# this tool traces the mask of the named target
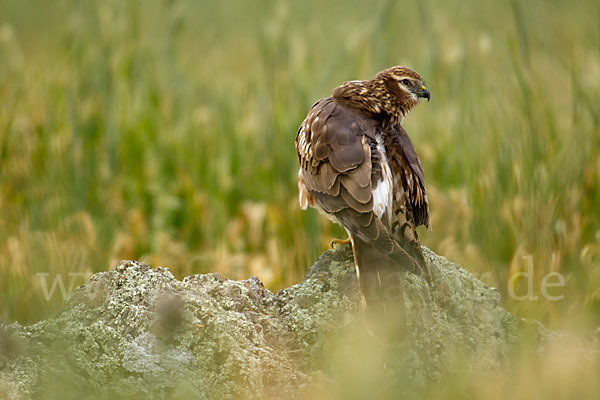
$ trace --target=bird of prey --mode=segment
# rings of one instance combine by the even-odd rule
[[[331,96],[319,100],[313,105],[298,131],[295,142],[300,164],[299,175],[299,200],[301,208],[313,207],[344,227],[349,236],[348,240],[333,240],[338,243],[351,242],[365,317],[369,331],[386,343],[401,340],[406,324],[402,283],[403,269],[430,279],[416,231],[418,225],[429,225],[429,215],[423,168],[414,146],[402,125],[404,117],[423,98],[430,99],[430,94],[418,73],[406,67],[396,66],[380,72],[370,79],[345,82],[334,90]]]

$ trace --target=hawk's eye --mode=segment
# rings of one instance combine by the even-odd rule
[[[403,85],[409,87],[407,86],[411,86],[411,81],[407,79],[403,79],[401,82]]]

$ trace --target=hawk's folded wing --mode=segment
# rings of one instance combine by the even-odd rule
[[[420,225],[429,226],[429,214],[428,199],[425,184],[424,170],[413,143],[407,133],[399,123],[392,128],[389,136],[393,142],[388,145],[388,151],[393,154],[394,164],[401,170],[401,174],[404,187],[407,192],[406,200],[415,228]]]

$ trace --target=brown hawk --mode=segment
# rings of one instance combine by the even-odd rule
[[[402,334],[405,324],[404,298],[401,283],[403,269],[429,278],[416,230],[417,226],[430,224],[423,168],[414,146],[401,124],[408,112],[424,98],[430,100],[430,94],[418,73],[406,67],[396,66],[380,72],[370,79],[345,82],[334,90],[332,96],[319,100],[313,105],[298,131],[295,143],[300,163],[299,178],[299,199],[301,208],[314,207],[345,228],[352,246],[363,307],[369,330],[385,341],[396,341]]]

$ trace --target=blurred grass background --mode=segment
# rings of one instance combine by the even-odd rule
[[[49,286],[56,274],[89,273],[106,270],[122,259],[139,259],[154,265],[168,265],[178,278],[194,273],[218,272],[235,279],[256,275],[273,291],[297,282],[334,236],[343,238],[345,233],[314,211],[302,212],[297,205],[297,160],[293,144],[296,131],[313,102],[347,79],[366,79],[385,67],[403,63],[422,73],[433,99],[415,109],[404,123],[424,163],[434,229],[422,232],[422,243],[462,265],[502,292],[507,307],[519,316],[538,318],[551,327],[584,330],[600,324],[600,5],[595,1],[373,1],[231,1],[13,1],[1,0],[0,13],[0,318],[31,323],[56,313],[64,303],[59,294],[46,301],[37,272],[49,273]],[[527,270],[527,255],[532,255],[536,301],[514,301],[506,293],[511,274]],[[551,302],[541,295],[541,282],[548,272],[559,272],[565,276],[565,286],[549,288],[550,294],[565,299]],[[515,293],[526,294],[527,279],[516,281]]]

